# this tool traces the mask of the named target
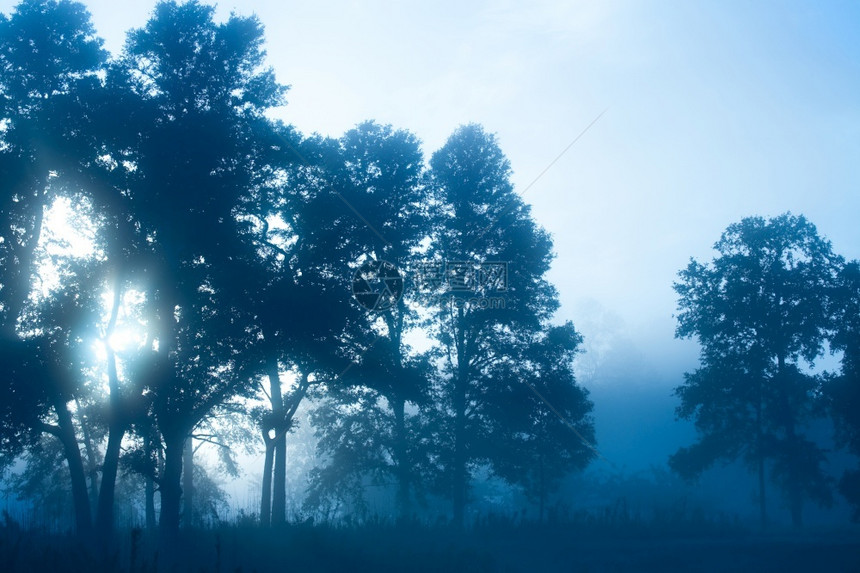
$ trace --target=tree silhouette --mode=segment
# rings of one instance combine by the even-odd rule
[[[84,8],[80,3],[31,0],[20,3],[10,18],[0,16],[0,125],[0,180],[4,181],[0,203],[0,266],[3,270],[0,293],[4,371],[3,394],[4,426],[2,443],[14,453],[20,452],[28,430],[45,431],[57,437],[63,445],[71,478],[77,527],[81,531],[89,530],[92,521],[81,456],[68,404],[75,396],[74,381],[54,377],[74,377],[76,373],[47,366],[56,363],[59,342],[46,340],[40,330],[23,337],[22,324],[31,321],[24,315],[33,284],[37,249],[40,242],[45,213],[59,192],[64,176],[74,172],[81,156],[81,140],[78,128],[87,121],[75,93],[81,85],[93,83],[93,75],[107,59]],[[45,406],[54,410],[57,424],[44,423]]]
[[[573,360],[582,339],[569,321],[562,326],[546,326],[538,332],[526,331],[523,339],[517,340],[509,353],[512,358],[507,376],[499,375],[496,383],[488,391],[489,409],[500,422],[494,426],[489,440],[487,458],[493,461],[494,472],[510,483],[520,485],[529,499],[537,504],[539,520],[543,521],[549,495],[558,488],[562,479],[573,471],[584,469],[596,455],[593,419],[589,416],[593,406],[585,389],[577,385],[573,371]]]
[[[179,527],[182,457],[186,440],[195,426],[214,408],[244,390],[249,382],[241,352],[253,335],[253,317],[241,299],[241,283],[255,248],[238,213],[253,184],[254,137],[266,124],[265,109],[279,103],[283,90],[274,80],[271,70],[263,68],[262,27],[257,19],[233,16],[221,25],[213,21],[214,8],[193,1],[182,5],[163,1],[145,27],[130,33],[123,65],[127,71],[127,84],[139,101],[139,114],[145,119],[136,135],[132,167],[141,174],[129,191],[136,223],[150,251],[141,263],[147,276],[148,299],[153,306],[150,389],[154,419],[164,444],[164,471],[160,477],[162,541],[170,546]]]
[[[510,167],[495,138],[477,125],[468,125],[458,129],[431,159],[431,176],[441,215],[436,232],[437,257],[447,266],[442,292],[436,290],[437,330],[435,335],[441,345],[443,373],[436,443],[453,446],[439,456],[446,489],[452,498],[454,523],[463,524],[471,471],[480,463],[495,464],[502,453],[488,448],[488,443],[503,421],[489,412],[488,391],[508,376],[512,364],[516,362],[515,340],[525,340],[539,332],[558,307],[557,294],[545,277],[552,259],[551,238],[532,220],[529,208],[514,191],[510,181]],[[502,265],[493,269],[504,273],[503,292],[495,294],[500,284],[487,283],[479,278],[490,271],[486,264]],[[443,292],[451,284],[467,292]],[[504,303],[489,302],[494,294]],[[507,403],[508,408],[517,409],[521,404]]]
[[[332,205],[342,205],[332,193],[334,173],[339,167],[334,141],[320,138],[303,139],[286,126],[276,125],[274,130],[263,138],[271,140],[261,161],[263,177],[254,195],[251,233],[257,248],[246,298],[254,313],[258,335],[250,354],[256,364],[256,378],[268,408],[255,410],[265,448],[261,498],[261,521],[264,525],[284,523],[286,504],[286,436],[294,427],[294,416],[313,385],[332,380],[350,366],[355,355],[350,349],[346,334],[364,315],[350,299],[348,258],[353,250],[341,250],[347,236],[340,234],[344,218],[329,217]],[[285,385],[281,375],[295,376],[296,383],[290,387]]]
[[[418,324],[414,293],[405,292],[388,308],[372,309],[359,315],[355,325],[365,342],[355,366],[337,383],[342,388],[330,387],[328,399],[314,417],[320,438],[320,452],[332,460],[317,476],[314,495],[319,498],[351,481],[356,492],[363,475],[374,475],[379,482],[389,478],[396,482],[396,505],[400,518],[409,516],[415,484],[416,452],[410,445],[416,442],[416,436],[411,435],[407,404],[417,405],[427,400],[427,363],[412,355],[403,335]],[[350,209],[353,213],[344,212],[340,231],[343,242],[354,245],[349,262],[362,260],[393,263],[404,280],[420,254],[421,244],[430,238],[432,230],[427,206],[431,201],[423,176],[423,158],[417,138],[408,132],[366,121],[345,134],[338,142],[339,160],[331,182],[340,195],[335,202],[339,210]],[[363,427],[366,438],[362,444],[355,434],[357,426]],[[368,400],[370,394],[379,399]]]
[[[807,497],[827,504],[830,493],[821,466],[825,456],[818,445],[803,435],[804,425],[815,413],[814,397],[819,381],[802,366],[821,356],[830,323],[827,299],[839,260],[832,252],[830,245],[805,218],[786,214],[767,220],[755,216],[729,226],[715,246],[718,255],[709,265],[691,261],[674,287],[679,296],[677,337],[695,337],[701,345],[700,369],[685,375],[685,383],[675,390],[681,401],[677,411],[679,417],[694,420],[701,439],[696,444],[679,450],[670,460],[671,467],[686,477],[695,477],[718,460],[742,459],[758,473],[761,525],[766,524],[766,461],[772,461],[773,478],[786,497],[794,524],[801,525],[803,500]]]
[[[834,333],[830,342],[831,350],[842,351],[841,368],[839,375],[829,379],[825,387],[825,394],[837,428],[837,440],[853,454],[860,457],[860,261],[851,261],[843,266],[840,272],[832,300],[834,319]],[[854,520],[860,520],[860,469],[845,470],[839,482],[839,491],[854,506]]]
[[[265,449],[260,515],[263,525],[286,522],[287,436],[307,395],[317,398],[312,418],[325,464],[315,472],[310,494],[323,498],[350,487],[358,503],[368,479],[390,486],[399,519],[409,518],[435,485],[452,500],[454,521],[463,524],[472,478],[480,466],[523,488],[542,514],[562,475],[585,466],[594,454],[590,402],[573,377],[571,362],[581,340],[571,324],[551,325],[559,297],[546,279],[553,243],[510,184],[510,167],[495,138],[475,124],[459,128],[426,165],[417,136],[371,120],[337,138],[307,137],[267,116],[287,92],[265,65],[262,24],[254,17],[215,20],[215,8],[198,2],[160,1],[146,25],[129,33],[123,52],[109,61],[82,5],[70,1],[24,0],[10,17],[0,16],[0,397],[0,470],[24,456],[32,465],[17,483],[25,493],[44,486],[42,505],[56,509],[71,501],[78,531],[95,530],[104,550],[111,549],[116,519],[137,510],[116,502],[127,492],[141,493],[147,527],[155,527],[158,493],[160,554],[173,566],[180,524],[202,523],[200,498],[205,489],[215,507],[221,498],[195,458],[195,446],[211,441],[222,453],[248,440],[241,423],[219,426],[219,418],[247,415],[262,435]],[[91,255],[56,254],[54,229],[45,228],[46,212],[65,202],[74,207],[74,225],[91,229]],[[372,308],[354,289],[368,279],[360,269],[385,261],[396,265],[407,287],[385,308]],[[142,332],[134,348],[118,348],[112,341],[131,322]],[[420,353],[407,343],[415,333],[435,347]],[[58,483],[56,469],[63,458],[69,482]],[[47,273],[55,273],[60,285],[47,290]]]

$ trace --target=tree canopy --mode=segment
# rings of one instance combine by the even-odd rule
[[[716,461],[741,458],[758,473],[761,521],[766,522],[766,464],[771,463],[771,474],[787,498],[795,524],[800,524],[803,500],[807,497],[828,504],[829,492],[823,470],[824,456],[821,447],[802,433],[815,412],[820,380],[807,368],[823,354],[831,325],[829,291],[842,261],[805,217],[786,214],[768,220],[755,216],[729,226],[715,246],[718,255],[708,265],[692,260],[674,287],[679,296],[677,337],[694,337],[702,344],[700,369],[686,375],[684,384],[675,390],[681,401],[677,415],[694,420],[701,440],[675,454],[669,463],[684,476],[696,476]]]
[[[320,457],[310,489],[320,502],[353,485],[357,505],[368,479],[389,488],[397,514],[405,520],[433,494],[452,501],[454,521],[463,523],[471,479],[481,465],[540,505],[540,513],[565,474],[584,468],[593,457],[594,434],[587,394],[576,382],[571,365],[581,339],[572,324],[552,325],[558,296],[547,279],[553,243],[512,188],[509,164],[494,136],[477,125],[462,126],[427,162],[417,135],[370,120],[336,138],[303,135],[268,113],[285,102],[286,89],[266,64],[263,26],[256,17],[216,18],[215,8],[197,1],[158,3],[148,22],[129,32],[121,54],[105,53],[83,5],[66,0],[24,0],[11,15],[0,17],[0,265],[0,363],[3,367],[0,444],[5,468],[20,458],[33,463],[18,482],[23,490],[43,481],[33,456],[65,461],[78,531],[95,529],[106,548],[116,521],[118,492],[137,487],[151,528],[158,508],[162,549],[168,561],[176,548],[179,525],[201,519],[202,496],[218,507],[211,479],[195,461],[196,449],[209,443],[230,471],[236,471],[231,449],[257,435],[264,452],[259,521],[265,525],[285,522],[287,438],[299,425],[298,412],[310,409]],[[48,218],[62,204],[91,247],[87,253],[55,247],[64,241]],[[383,268],[399,281],[384,307],[369,308],[355,288],[391,285],[371,271]],[[441,289],[421,286],[422,270],[442,265]]]

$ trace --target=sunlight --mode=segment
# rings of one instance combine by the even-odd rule
[[[88,204],[65,196],[58,196],[46,210],[44,216],[42,235],[39,242],[39,258],[37,274],[37,285],[32,294],[36,299],[43,299],[62,286],[68,270],[64,268],[69,260],[83,261],[100,255],[96,242],[97,226],[88,212]],[[143,306],[145,302],[145,294],[142,290],[129,289],[124,292],[115,328],[106,341],[98,339],[94,340],[92,348],[97,361],[102,363],[107,359],[106,345],[118,356],[139,351],[147,341],[147,325],[143,317]],[[109,289],[102,293],[101,299],[104,312],[102,327],[106,329],[113,300],[113,291]]]
[[[126,368],[129,360],[142,350],[146,344],[148,338],[147,323],[142,317],[142,307],[145,297],[143,292],[135,290],[127,290],[122,298],[116,322],[112,331],[109,335],[105,331],[110,320],[110,312],[113,300],[113,293],[110,289],[102,293],[101,299],[103,312],[101,328],[103,334],[99,337],[94,338],[90,347],[95,360],[97,376],[103,392],[109,393],[108,378],[108,349],[113,353],[120,383],[126,379]]]
[[[117,330],[109,336],[106,343],[115,353],[125,353],[131,351],[137,350],[145,343],[145,331],[134,326],[126,326]]]
[[[43,299],[62,284],[63,271],[58,261],[64,259],[85,259],[97,254],[95,239],[96,227],[92,220],[82,212],[84,207],[75,205],[70,198],[61,196],[57,198],[45,212],[44,217],[42,234],[39,241],[40,258],[37,273],[39,285],[34,295]]]
[[[860,3],[765,4],[708,2],[691,7],[622,1],[423,3],[418,7],[339,2],[334,6],[254,0],[216,6],[217,0],[141,0],[137,2],[0,0],[0,503],[0,562],[17,571],[164,570],[496,570],[856,570],[860,491],[860,253],[856,157],[860,86]]]
[[[128,289],[123,292],[116,323],[113,330],[104,342],[100,341],[99,347],[105,344],[115,353],[120,355],[139,351],[147,341],[147,325],[143,315],[143,308],[146,298],[144,291],[133,289]],[[104,319],[104,328],[106,328],[110,318],[110,312],[114,295],[113,290],[109,289],[102,293],[102,306],[105,310]],[[102,347],[99,357],[106,354]]]

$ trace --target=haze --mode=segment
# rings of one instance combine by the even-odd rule
[[[551,321],[560,329],[568,320],[585,339],[575,360],[576,380],[591,393],[596,451],[585,474],[567,474],[558,497],[573,496],[581,478],[590,495],[614,479],[618,494],[652,471],[662,496],[673,487],[717,512],[754,521],[755,475],[737,462],[707,474],[698,486],[688,486],[667,470],[668,457],[698,438],[690,421],[675,420],[680,398],[672,393],[699,364],[700,344],[675,338],[679,297],[672,287],[691,258],[707,263],[715,256],[714,245],[728,226],[752,215],[772,219],[786,213],[805,216],[846,260],[860,259],[860,36],[860,4],[849,2],[650,2],[631,0],[556,2],[307,2],[250,0],[217,3],[216,19],[256,14],[265,27],[265,50],[279,82],[290,86],[286,105],[266,112],[304,134],[339,138],[367,119],[409,131],[420,139],[425,162],[465,125],[478,124],[493,135],[512,165],[515,190],[531,208],[534,221],[551,233],[555,257],[546,278],[558,290],[561,307]],[[157,3],[153,0],[85,0],[97,32],[114,57],[121,53],[128,30],[145,25]],[[298,409],[299,431],[289,434],[288,494],[297,516],[316,454],[308,405]],[[262,441],[256,451],[238,457],[244,473],[224,487],[232,497],[232,509],[260,506]],[[142,347],[153,342],[141,329],[112,333],[97,350],[100,364],[122,346]],[[274,379],[287,381],[285,393],[301,386],[301,359],[274,358]],[[808,507],[807,523],[829,524],[848,520],[850,509],[840,501],[833,510]],[[833,447],[830,426],[814,423],[808,430],[824,449]],[[484,507],[492,507],[494,481],[475,478]],[[819,357],[816,372],[838,372],[841,354]],[[833,475],[855,463],[849,455],[832,455]],[[392,509],[394,497],[372,494],[373,508]],[[498,507],[513,508],[514,492],[497,493]],[[67,200],[50,215],[69,218],[74,206]],[[11,14],[18,0],[0,0],[0,13]],[[133,289],[126,292],[141,305],[147,295]],[[91,247],[82,235],[73,240],[81,250]],[[56,275],[42,284],[45,295],[55,285]],[[776,522],[789,516],[781,505]],[[272,214],[273,227],[285,222]]]

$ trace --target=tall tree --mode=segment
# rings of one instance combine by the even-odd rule
[[[838,375],[829,379],[825,387],[825,393],[837,430],[837,441],[860,459],[860,261],[851,261],[843,266],[840,272],[832,300],[833,304],[834,332],[830,342],[831,350],[842,352],[841,371]],[[860,521],[860,467],[845,471],[839,482],[839,492],[854,506],[854,519]]]
[[[508,341],[530,332],[538,332],[558,307],[557,294],[545,278],[552,258],[552,243],[549,235],[533,221],[529,208],[515,192],[510,181],[510,166],[493,135],[486,133],[479,125],[467,125],[458,129],[431,158],[431,179],[440,215],[435,233],[438,271],[430,282],[441,288],[433,292],[437,319],[435,335],[441,346],[444,369],[438,443],[453,445],[440,456],[448,494],[452,498],[454,523],[463,524],[472,470],[480,463],[493,463],[484,447],[499,419],[488,415],[487,391],[504,372],[504,364],[510,362],[504,354]]]
[[[142,262],[149,280],[147,296],[153,307],[154,336],[151,346],[153,412],[165,447],[164,472],[160,477],[162,541],[171,546],[179,526],[182,458],[186,440],[195,426],[216,406],[243,390],[248,381],[241,352],[254,336],[253,316],[242,298],[242,282],[255,249],[242,216],[242,207],[254,184],[255,135],[269,125],[263,113],[280,102],[284,89],[275,82],[272,71],[264,67],[263,28],[257,19],[232,16],[222,24],[214,22],[214,8],[193,1],[183,4],[162,1],[145,27],[130,33],[124,58],[130,90],[140,99],[140,115],[144,117],[134,150],[134,169],[142,174],[130,191],[136,222],[151,251]]]
[[[3,392],[8,399],[3,402],[4,416],[10,423],[4,426],[3,445],[20,448],[22,438],[28,429],[44,430],[58,437],[63,444],[72,480],[77,528],[82,531],[89,530],[92,521],[79,447],[68,404],[74,397],[70,382],[52,378],[73,374],[47,368],[50,358],[40,357],[37,347],[51,346],[33,339],[27,343],[21,341],[21,321],[33,286],[37,249],[42,235],[45,212],[54,200],[64,176],[73,174],[81,154],[80,129],[87,120],[79,105],[76,92],[82,84],[93,84],[95,72],[103,66],[107,55],[89,20],[89,15],[82,4],[65,1],[26,0],[17,6],[11,17],[0,16],[0,147],[0,269],[0,326],[4,359]],[[44,424],[44,413],[32,407],[41,403],[50,405],[56,415],[57,424]]]
[[[696,444],[679,450],[670,460],[671,466],[682,475],[694,478],[718,460],[743,459],[758,475],[761,525],[766,525],[766,462],[772,462],[772,477],[785,496],[794,525],[802,524],[802,508],[805,497],[827,504],[830,494],[821,465],[825,458],[819,446],[804,435],[804,425],[815,413],[814,394],[819,383],[806,367],[821,355],[830,323],[827,299],[840,259],[832,253],[831,246],[804,217],[785,214],[768,220],[752,216],[728,227],[714,247],[718,254],[708,265],[692,260],[674,287],[679,296],[677,337],[697,339],[701,345],[700,369],[685,375],[685,383],[675,390],[681,402],[677,412],[681,418],[694,420],[701,439]]]
[[[342,388],[331,388],[329,399],[315,418],[321,438],[321,452],[332,461],[321,473],[317,485],[323,491],[336,487],[340,479],[353,481],[370,472],[380,479],[386,474],[396,483],[396,503],[399,516],[404,519],[410,513],[415,484],[416,453],[409,445],[417,441],[411,433],[406,404],[418,405],[426,400],[426,363],[414,356],[403,338],[406,332],[418,325],[415,297],[403,292],[401,281],[422,255],[423,245],[432,235],[428,206],[431,200],[424,178],[422,153],[418,139],[409,132],[371,122],[366,122],[345,133],[338,143],[337,163],[333,166],[330,182],[338,194],[331,207],[339,216],[337,229],[341,242],[351,246],[351,251],[344,251],[343,273],[348,275],[351,263],[364,262],[352,286],[358,300],[369,307],[353,323],[364,342],[356,366],[337,382]],[[369,434],[378,436],[371,450],[361,454],[350,450],[358,444],[343,433],[346,425],[337,420],[339,413],[357,409],[367,416]],[[395,292],[390,298],[376,298],[380,266],[390,264],[401,270],[388,267]],[[340,467],[344,460],[351,457],[365,462]],[[367,393],[377,395],[381,400],[366,401]],[[365,408],[378,409],[377,416]]]
[[[259,381],[260,395],[269,405],[256,411],[265,449],[261,497],[261,524],[282,524],[286,518],[287,435],[294,427],[294,416],[312,385],[335,377],[347,367],[352,359],[342,351],[343,335],[361,313],[350,304],[349,280],[346,263],[339,255],[341,243],[333,230],[332,220],[324,217],[334,198],[330,184],[331,160],[335,154],[332,141],[320,138],[303,139],[287,127],[279,124],[263,138],[272,138],[260,160],[260,180],[248,209],[251,231],[257,251],[250,265],[254,279],[249,281],[246,298],[254,315],[257,332],[256,340],[249,354],[256,365],[255,378]],[[297,382],[291,386],[285,383],[291,376]]]

